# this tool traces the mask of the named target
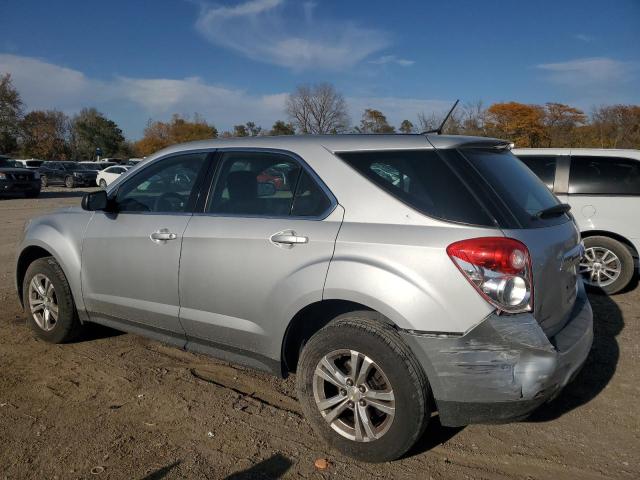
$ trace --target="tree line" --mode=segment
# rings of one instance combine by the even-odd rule
[[[94,108],[85,108],[71,117],[57,110],[35,110],[26,113],[19,93],[12,83],[10,74],[0,75],[0,153],[28,158],[85,160],[94,158],[98,147],[105,157],[146,156],[175,143],[220,137],[238,137],[270,135],[365,133],[375,134],[398,133],[407,134],[424,132],[439,127],[444,114],[422,112],[414,120],[404,119],[397,127],[389,123],[385,114],[374,108],[366,108],[357,123],[353,124],[348,113],[348,105],[344,96],[328,83],[298,86],[288,97],[285,103],[286,120],[277,120],[268,130],[250,121],[222,132],[200,115],[189,117],[176,114],[168,121],[149,121],[140,140],[133,142],[127,141],[118,125]],[[510,140],[520,147],[561,147],[640,148],[640,105],[607,105],[594,107],[589,115],[577,108],[560,103],[537,105],[509,102],[495,103],[487,107],[480,101],[463,105],[454,112],[445,126],[444,133],[498,137]]]

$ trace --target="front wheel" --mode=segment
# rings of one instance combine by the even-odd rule
[[[41,186],[43,187],[47,187],[48,185],[48,178],[44,175],[42,175],[41,178]]]
[[[628,286],[633,277],[635,267],[633,257],[627,247],[620,242],[609,237],[598,236],[584,238],[585,254],[580,263],[580,273],[586,286],[603,292],[607,294],[616,294]]]
[[[105,189],[107,188],[107,184],[105,180],[104,179],[100,179],[99,184],[100,188]]]
[[[302,408],[313,429],[330,445],[343,454],[368,462],[382,462],[396,459],[408,451],[422,434],[430,418],[429,389],[425,374],[413,355],[394,329],[381,321],[374,312],[363,311],[341,315],[315,334],[304,347],[297,371],[297,389]]]
[[[65,186],[68,188],[74,188],[75,186],[75,181],[73,177],[71,176],[69,176],[65,178]]]
[[[64,343],[72,340],[79,334],[81,327],[75,308],[69,284],[61,268],[53,257],[45,257],[36,260],[29,265],[25,275],[22,287],[25,312],[28,316],[28,323],[37,335],[44,340],[53,343]]]

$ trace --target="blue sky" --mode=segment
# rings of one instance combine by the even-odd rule
[[[56,108],[72,114],[84,106],[95,106],[117,122],[131,140],[140,137],[148,119],[168,119],[172,113],[188,114],[199,113],[221,130],[252,120],[265,127],[284,117],[283,106],[286,94],[302,83],[328,81],[346,96],[354,125],[358,121],[364,107],[380,108],[396,126],[405,117],[415,122],[418,113],[442,112],[453,100],[494,102],[511,100],[529,103],[564,102],[589,110],[594,105],[618,103],[640,103],[640,0],[538,0],[534,1],[464,0],[399,2],[377,1],[339,1],[247,0],[208,2],[195,0],[81,1],[3,0],[0,9],[0,72],[10,72],[28,108]]]

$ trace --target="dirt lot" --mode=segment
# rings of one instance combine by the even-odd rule
[[[185,352],[143,338],[96,327],[74,345],[49,345],[37,340],[27,327],[14,292],[14,248],[25,220],[61,206],[79,204],[81,190],[47,189],[37,200],[5,199],[0,201],[0,478],[98,478],[107,479],[212,478],[449,478],[640,478],[640,389],[639,382],[640,288],[612,299],[595,295],[591,297],[596,319],[595,344],[584,370],[556,401],[543,407],[526,422],[497,426],[472,426],[462,429],[442,428],[435,416],[420,444],[403,460],[381,465],[362,464],[337,455],[320,443],[300,414],[295,398],[293,377],[284,381]],[[328,458],[330,466],[324,473],[314,469],[315,458]]]

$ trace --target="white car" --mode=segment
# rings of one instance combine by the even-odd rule
[[[580,271],[586,284],[597,287],[610,294],[619,292],[632,282],[637,265],[640,249],[640,223],[638,216],[640,209],[640,150],[622,149],[550,148],[523,148],[512,150],[556,195],[561,201],[570,205],[584,241],[585,255],[580,265]]]
[[[116,180],[120,175],[124,173],[132,167],[126,166],[114,165],[116,166],[111,166],[99,172],[96,178],[96,184],[102,188],[106,188],[109,184]]]

